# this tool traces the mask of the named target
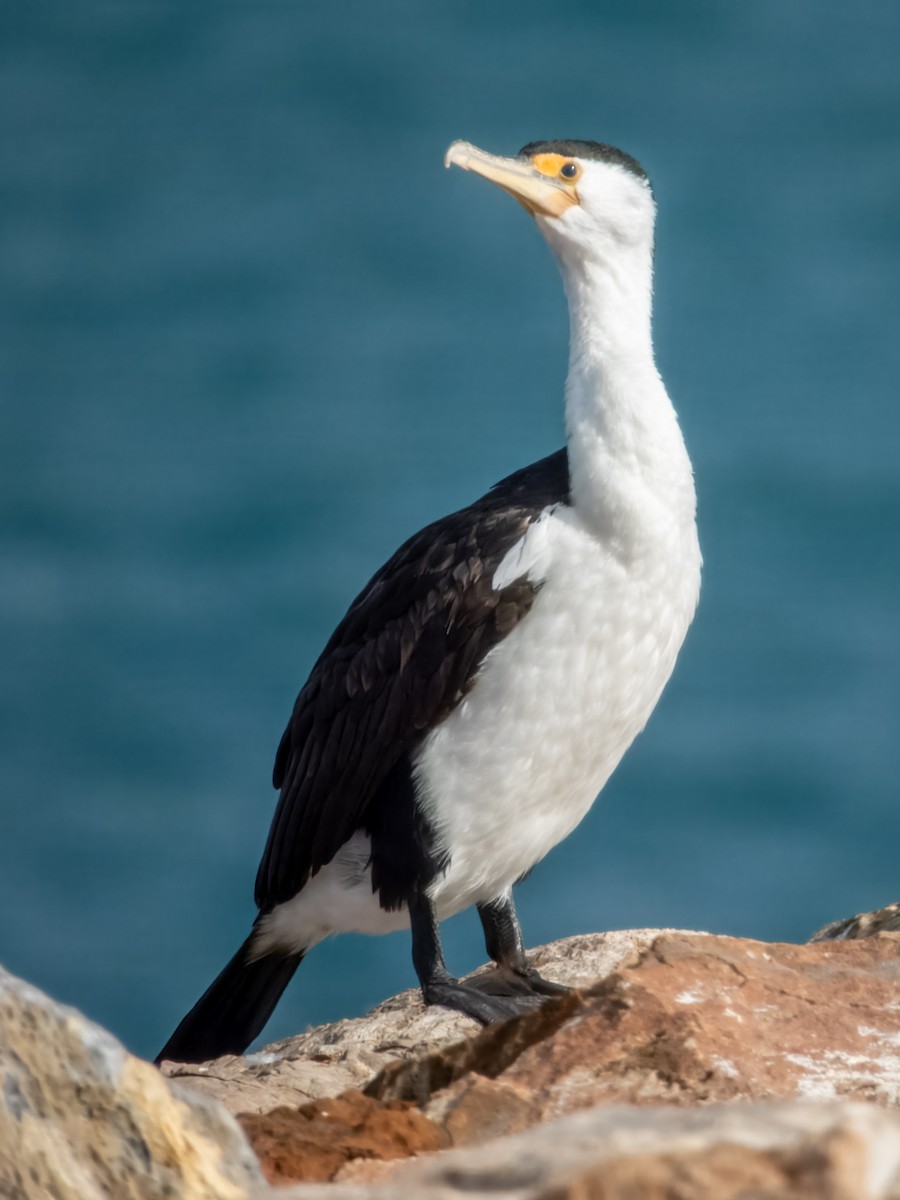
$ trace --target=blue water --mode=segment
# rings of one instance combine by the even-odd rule
[[[105,1023],[138,1052],[152,1053],[247,932],[255,868],[272,811],[271,760],[295,693],[333,625],[363,580],[405,535],[561,443],[566,324],[561,289],[545,246],[518,207],[476,179],[442,170],[443,149],[457,136],[505,153],[536,137],[584,136],[619,143],[647,165],[659,200],[657,350],[696,465],[706,569],[701,607],[675,676],[654,717],[583,827],[536,870],[519,895],[530,943],[587,929],[671,924],[770,938],[802,938],[826,920],[898,899],[900,654],[900,6],[808,0],[504,3],[134,4],[6,6],[0,29],[0,706],[0,962]],[[405,934],[386,939],[339,938],[311,956],[267,1031],[273,1037],[364,1008],[413,981]],[[448,958],[461,971],[484,957],[471,913],[446,926]]]

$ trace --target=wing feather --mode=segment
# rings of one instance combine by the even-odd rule
[[[491,585],[497,566],[547,506],[568,499],[568,464],[565,449],[507,478],[474,504],[430,525],[407,541],[368,583],[335,630],[298,697],[276,755],[272,781],[281,791],[257,878],[256,901],[264,910],[293,896],[328,861],[363,823],[377,790],[403,756],[410,753],[427,731],[446,718],[472,685],[484,656],[528,613],[538,585],[525,579],[514,579],[498,591]]]

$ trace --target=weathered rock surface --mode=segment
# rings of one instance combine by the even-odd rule
[[[263,1175],[236,1122],[218,1103],[169,1084],[151,1065],[133,1057],[109,1034],[72,1009],[58,1004],[36,989],[0,969],[0,1196],[24,1200],[157,1200],[239,1200],[258,1188]]]
[[[379,1102],[352,1090],[330,1099],[314,1101],[299,1108],[282,1107],[265,1114],[249,1114],[240,1118],[242,1126],[252,1141],[269,1180],[274,1183],[297,1180],[330,1180],[351,1163],[385,1162],[442,1149],[450,1145],[450,1140],[436,1124],[423,1115],[410,1102],[398,1101]]]
[[[413,1059],[471,1036],[481,1028],[473,1019],[440,1007],[425,1008],[418,990],[409,990],[384,1002],[363,1018],[342,1020],[266,1046],[261,1052],[242,1057],[226,1056],[201,1065],[165,1063],[162,1071],[193,1089],[221,1100],[232,1113],[259,1113],[335,1095],[349,1088],[364,1088],[375,1074],[390,1064]],[[624,963],[639,956],[663,930],[638,930],[574,936],[537,949],[530,958],[547,977],[573,987],[589,986]]]
[[[292,1187],[279,1192],[279,1200],[463,1200],[689,1200],[900,1200],[900,1115],[860,1103],[724,1105],[692,1110],[600,1108],[558,1120],[526,1134],[507,1137],[481,1147],[447,1153],[397,1169],[387,1181],[363,1187],[341,1185]]]
[[[801,946],[760,943],[705,934],[661,934],[598,982],[551,1001],[538,1010],[433,1051],[389,1063],[363,1089],[371,1101],[412,1103],[431,1124],[434,1143],[462,1146],[539,1126],[564,1114],[604,1105],[666,1105],[692,1107],[726,1101],[844,1097],[900,1107],[900,938],[889,933],[863,940]],[[319,1110],[312,1125],[302,1113],[278,1117],[278,1178],[287,1178],[286,1163],[303,1161],[305,1178],[315,1158],[313,1140],[332,1164],[335,1139],[342,1144],[340,1177],[348,1178],[347,1162],[355,1157],[342,1120]],[[410,1109],[384,1112],[377,1128],[370,1121],[360,1157],[367,1160],[399,1158]],[[263,1156],[275,1137],[263,1113],[244,1127]]]
[[[398,996],[361,1020],[343,1021],[267,1047],[260,1055],[168,1069],[175,1081],[128,1055],[110,1034],[0,971],[0,1197],[94,1200],[98,1198],[317,1198],[503,1196],[582,1200],[671,1200],[900,1198],[900,938],[892,909],[832,925],[824,939],[803,946],[770,944],[703,934],[649,931],[570,938],[534,953],[541,972],[576,988],[513,1021],[482,1029],[461,1015],[423,1007],[416,992]],[[213,1097],[225,1099],[254,1145],[271,1182],[335,1180],[272,1193],[238,1125]]]
[[[708,935],[660,935],[638,959],[582,992],[566,996],[506,1025],[490,1027],[460,1046],[386,1069],[366,1089],[373,1097],[413,1099],[450,1129],[456,1142],[471,1140],[489,1107],[497,1133],[500,1110],[508,1107],[511,1126],[520,1127],[600,1103],[687,1105],[734,1099],[751,1100],[787,1097],[866,1099],[900,1106],[900,939],[890,933],[862,941],[801,946],[761,943]]]
[[[852,917],[832,922],[820,929],[810,938],[811,942],[827,940],[851,940],[870,937],[883,932],[900,932],[900,901],[874,911],[857,914]]]

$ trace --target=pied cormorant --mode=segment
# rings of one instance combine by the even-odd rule
[[[561,987],[539,976],[526,959],[512,895],[512,886],[581,821],[627,748],[644,726],[670,675],[698,601],[700,574],[693,475],[676,416],[654,362],[651,329],[654,198],[645,172],[633,157],[606,144],[569,140],[530,143],[515,157],[494,157],[463,141],[450,146],[445,162],[482,175],[509,193],[531,214],[562,269],[572,335],[565,392],[566,447],[504,479],[478,500],[413,535],[366,584],[335,630],[298,697],[275,759],[274,784],[281,792],[256,881],[257,917],[247,940],[172,1035],[159,1057],[191,1062],[244,1051],[261,1029],[308,949],[335,932],[356,931],[373,934],[411,927],[413,961],[426,1003],[446,1005],[487,1023],[521,1012]],[[437,923],[474,903],[496,969],[479,985],[452,977],[442,956]]]

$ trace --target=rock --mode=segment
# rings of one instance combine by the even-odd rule
[[[425,1008],[418,990],[409,990],[386,1001],[363,1018],[342,1020],[266,1046],[262,1051],[244,1057],[226,1056],[201,1065],[165,1063],[162,1071],[193,1089],[220,1100],[233,1113],[264,1113],[275,1108],[336,1095],[346,1089],[363,1088],[377,1072],[389,1064],[410,1060],[471,1036],[481,1027],[472,1019],[444,1008]],[[570,937],[533,951],[532,962],[550,978],[572,986],[587,986],[645,950],[661,930],[641,930]]]
[[[72,1009],[56,1003],[40,991],[0,970],[0,1196],[24,1200],[131,1200],[239,1200],[260,1188],[261,1171],[238,1125],[219,1104],[168,1083],[151,1065],[133,1057],[109,1034]]]
[[[864,940],[801,946],[769,944],[702,934],[662,933],[593,985],[554,999],[537,1010],[429,1052],[394,1058],[364,1087],[366,1097],[389,1106],[398,1101],[417,1106],[435,1142],[463,1146],[530,1129],[568,1113],[604,1105],[664,1105],[692,1107],[726,1101],[847,1097],[900,1107],[900,939],[890,933]],[[363,1163],[353,1172],[347,1164],[356,1160],[343,1118],[319,1111],[303,1132],[303,1178],[354,1177],[371,1172]],[[378,1139],[367,1138],[364,1154],[367,1163],[400,1154],[409,1111],[384,1111]],[[263,1116],[245,1127],[263,1162],[282,1134]],[[590,959],[589,939],[579,942],[578,962]],[[278,1169],[278,1179],[289,1178],[287,1153]]]
[[[472,1039],[418,1059],[385,1068],[365,1089],[372,1098],[413,1100],[459,1144],[479,1140],[487,1120],[494,1134],[519,1130],[566,1113],[602,1104],[668,1104],[686,1106],[733,1100],[847,1097],[900,1106],[900,939],[890,933],[862,941],[799,946],[761,943],[708,935],[660,935],[640,957],[584,991],[565,996],[511,1022],[486,1028]]]
[[[832,922],[816,932],[809,940],[813,942],[828,940],[848,940],[869,937],[881,932],[900,932],[900,901],[873,912],[857,914],[853,917]]]
[[[599,1108],[552,1122],[534,1131],[497,1140],[485,1146],[441,1154],[395,1171],[388,1180],[363,1187],[306,1185],[279,1190],[279,1200],[395,1200],[400,1196],[427,1200],[621,1200],[900,1200],[900,1115],[866,1105],[843,1102],[718,1106],[692,1110]]]
[[[331,1200],[353,1197],[488,1195],[596,1198],[790,1197],[794,1200],[895,1195],[900,1104],[900,933],[842,935],[802,946],[769,944],[703,934],[643,931],[572,938],[534,953],[541,972],[577,988],[512,1021],[482,1029],[457,1013],[423,1007],[417,993],[405,993],[360,1020],[340,1022],[273,1045],[258,1055],[166,1070],[177,1082],[130,1056],[111,1036],[26,985],[0,972],[0,1196],[93,1200],[100,1197],[230,1200],[271,1195],[240,1128],[210,1096],[220,1094],[237,1113],[272,1182],[328,1180]],[[296,1196],[324,1196],[323,1184],[309,1182]]]
[[[263,1164],[267,1178],[273,1183],[296,1180],[328,1180],[334,1178],[346,1164],[359,1160],[393,1160],[440,1149],[450,1144],[440,1127],[418,1112],[409,1102],[397,1101],[382,1103],[351,1090],[338,1097],[313,1102],[297,1108],[281,1107],[264,1114],[248,1114],[239,1119]]]

